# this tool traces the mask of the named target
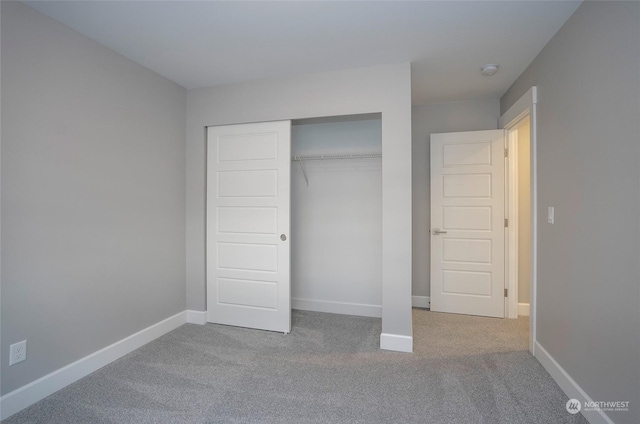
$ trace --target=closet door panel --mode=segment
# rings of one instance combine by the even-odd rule
[[[290,121],[209,127],[207,137],[207,313],[209,322],[283,332],[290,332],[290,248],[289,244],[290,222]]]
[[[224,304],[249,307],[263,308],[273,310],[277,310],[277,282],[269,281],[253,280],[230,278],[218,278],[218,299],[219,303]]]
[[[278,169],[273,170],[242,170],[218,171],[218,177],[217,194],[219,198],[240,197],[254,198],[259,197],[276,198],[278,195]]]
[[[217,246],[218,248],[217,261],[219,270],[259,271],[276,273],[278,269],[278,246],[274,244],[238,243],[218,242]]]
[[[262,234],[275,235],[277,232],[277,207],[218,207],[218,233],[225,233]]]
[[[219,137],[218,145],[218,163],[237,161],[262,160],[277,159],[278,145],[278,134],[273,132],[268,133],[248,134],[232,134]]]

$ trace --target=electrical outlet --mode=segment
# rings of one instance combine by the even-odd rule
[[[9,364],[10,366],[26,360],[27,356],[27,341],[23,339],[23,341],[10,345],[10,355]]]

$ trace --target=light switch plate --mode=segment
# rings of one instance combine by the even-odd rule
[[[554,207],[548,207],[548,223],[553,224],[554,224],[555,218],[555,212]]]

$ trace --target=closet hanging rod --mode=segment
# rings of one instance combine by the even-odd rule
[[[383,155],[379,152],[374,152],[372,153],[365,153],[343,154],[332,154],[310,155],[298,155],[292,156],[292,161],[318,160],[348,159],[358,159],[379,158]]]

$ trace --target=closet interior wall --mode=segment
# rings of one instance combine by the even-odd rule
[[[382,251],[382,178],[381,157],[361,159],[332,159],[292,161],[291,184],[291,280],[292,308],[297,309],[367,316],[381,317]],[[342,155],[381,152],[381,120],[378,114],[345,117],[321,118],[292,121],[292,156]]]

